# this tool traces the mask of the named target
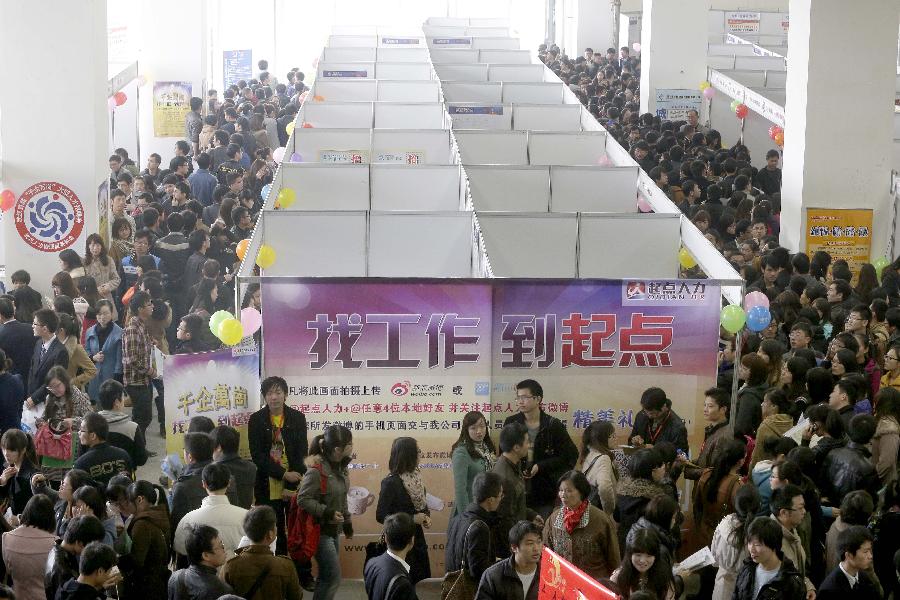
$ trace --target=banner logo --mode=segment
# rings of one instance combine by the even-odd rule
[[[394,384],[391,388],[391,394],[395,396],[399,397],[407,395],[410,391],[410,381],[402,381]]]
[[[17,230],[21,238],[31,247],[44,252],[58,252],[73,245],[81,234],[84,226],[84,210],[81,201],[71,189],[57,182],[42,182],[33,185],[24,191],[15,205],[14,218]]]

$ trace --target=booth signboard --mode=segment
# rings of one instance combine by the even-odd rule
[[[224,86],[227,88],[237,83],[242,80],[249,82],[252,77],[252,49],[245,50],[227,50],[223,51],[223,72]]]
[[[322,75],[323,78],[368,78],[368,70],[323,70]]]
[[[789,33],[789,14],[786,13],[782,15],[781,19],[781,23],[782,29],[785,34]]]
[[[469,46],[472,42],[472,38],[467,37],[447,38],[439,37],[441,38],[433,38],[432,41],[433,45],[440,46]]]
[[[577,567],[545,546],[541,553],[538,600],[616,600],[619,596]]]
[[[420,38],[410,37],[382,37],[381,40],[383,45],[389,46],[392,45],[420,45]]]
[[[190,110],[190,99],[192,95],[192,84],[188,82],[168,82],[156,81],[153,85],[153,124],[155,137],[176,137],[183,138],[185,134],[185,119]]]
[[[257,353],[237,352],[229,349],[193,354],[179,354],[166,357],[163,375],[165,389],[166,453],[180,456],[183,448],[183,435],[187,432],[191,418],[197,416],[208,416],[217,425],[230,425],[241,433],[240,452],[243,458],[249,458],[247,427],[250,416],[260,408],[260,393],[259,360]]]
[[[368,151],[364,150],[321,150],[319,153],[319,162],[326,163],[355,164],[365,164],[369,162],[368,157]]]
[[[393,151],[389,152],[380,152],[376,154],[374,162],[377,163],[398,164],[415,165],[425,164],[425,153],[422,151]]]
[[[700,91],[688,89],[658,89],[655,90],[656,96],[656,113],[661,119],[669,121],[682,120],[687,120],[688,111],[695,110],[699,115],[702,103],[702,96]]]
[[[862,264],[870,261],[873,215],[872,209],[835,209],[807,208],[806,235],[806,253],[811,256],[818,250],[826,251],[831,255],[833,260],[842,259],[846,260],[853,274],[854,284]]]
[[[349,473],[355,496],[376,500],[394,438],[414,436],[422,453],[421,468],[434,524],[426,533],[433,572],[444,572],[443,542],[454,499],[450,446],[459,437],[462,417],[471,410],[483,412],[495,441],[505,418],[516,412],[516,382],[531,377],[544,386],[543,410],[562,420],[575,440],[590,423],[597,420],[612,422],[621,434],[629,432],[640,409],[640,394],[653,384],[664,388],[675,410],[686,421],[695,449],[700,445],[703,391],[715,384],[721,295],[717,283],[699,280],[419,280],[309,279],[280,277],[261,281],[265,373],[282,375],[289,384],[288,403],[305,412],[311,438],[335,422],[352,429],[356,454]],[[351,507],[356,537],[341,554],[349,577],[360,576],[366,542],[378,539],[382,529],[364,502]]]
[[[741,11],[737,12],[725,12],[725,31],[731,33],[758,33],[760,29],[760,21],[761,17],[759,12],[752,12]]]

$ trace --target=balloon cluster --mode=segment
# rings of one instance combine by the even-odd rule
[[[243,308],[238,319],[228,311],[221,310],[214,313],[210,316],[209,323],[210,331],[227,346],[233,346],[239,343],[244,337],[251,336],[260,328],[262,322],[259,311],[251,307]]]
[[[709,81],[704,81],[700,84],[699,88],[703,95],[707,99],[711,99],[715,96],[716,92]]]
[[[4,212],[10,209],[15,204],[16,198],[15,194],[12,190],[8,189],[4,189],[0,194],[0,211]]]
[[[273,248],[263,243],[259,249],[256,260],[256,264],[260,267],[264,269],[271,267],[274,263],[276,259],[276,254]],[[236,247],[236,254],[239,259],[243,261],[249,248],[250,240],[248,239],[244,239],[239,242]]]
[[[769,129],[768,133],[770,138],[779,146],[783,146],[784,140],[784,129],[777,125],[772,125]]]
[[[760,291],[755,291],[745,295],[743,309],[736,305],[729,305],[723,308],[720,315],[720,324],[728,332],[734,334],[741,330],[745,325],[750,331],[759,332],[763,330],[770,324],[772,319],[769,307],[768,297]]]
[[[876,259],[872,263],[876,271],[876,273],[880,281],[883,269],[889,266],[891,262],[889,258],[885,256],[883,256]],[[2,208],[3,204],[0,204],[0,208]]]
[[[274,208],[280,208],[284,209],[289,208],[296,202],[296,192],[291,188],[282,188],[278,193]]]

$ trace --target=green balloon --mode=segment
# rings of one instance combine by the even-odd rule
[[[741,103],[739,100],[736,99],[731,102],[730,107],[732,112],[734,112]]]
[[[210,331],[218,338],[218,331],[221,323],[227,319],[234,319],[233,315],[227,311],[221,310],[214,313],[210,316],[209,323]]]
[[[882,270],[890,265],[890,260],[886,256],[882,256],[877,259],[873,262],[873,266],[874,266],[879,277],[880,277]]]
[[[728,305],[722,309],[720,317],[720,322],[723,328],[730,333],[736,333],[744,327],[746,320],[746,315],[744,311],[740,306],[734,305]]]

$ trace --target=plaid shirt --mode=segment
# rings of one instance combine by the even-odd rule
[[[148,385],[150,381],[149,373],[152,367],[152,345],[151,338],[147,332],[143,322],[137,317],[132,317],[124,331],[122,339],[122,351],[123,379],[125,385]]]

